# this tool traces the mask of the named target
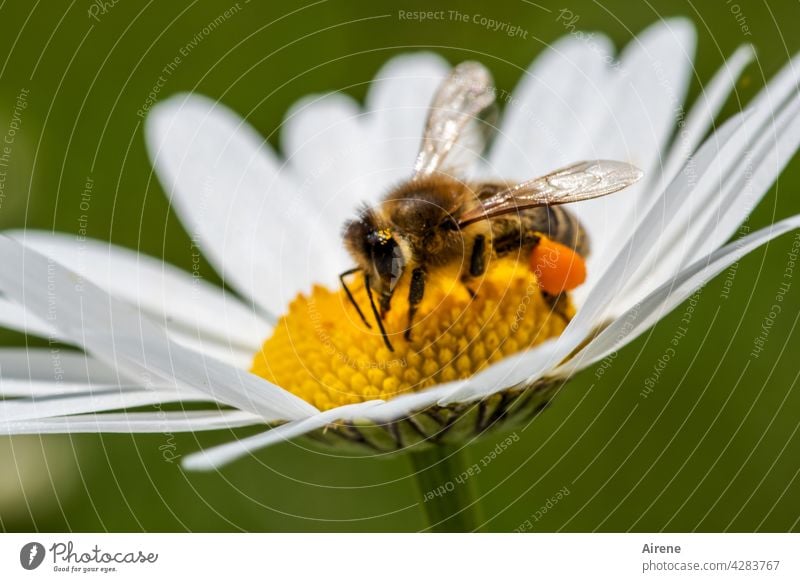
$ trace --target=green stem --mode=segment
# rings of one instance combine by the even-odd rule
[[[476,473],[471,471],[472,465],[468,460],[465,450],[435,445],[426,449],[408,454],[420,496],[420,506],[425,514],[428,526],[424,531],[441,532],[464,532],[477,531],[481,523],[476,492]]]

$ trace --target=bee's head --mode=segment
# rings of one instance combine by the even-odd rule
[[[366,207],[361,213],[358,219],[347,222],[344,228],[344,238],[345,244],[352,257],[370,278],[370,285],[376,292],[384,297],[390,297],[404,271],[407,262],[402,247],[390,225],[383,223],[375,211]]]

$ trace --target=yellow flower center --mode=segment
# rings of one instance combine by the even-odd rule
[[[482,278],[469,281],[468,286],[475,294],[474,298],[455,272],[438,272],[430,275],[413,325],[411,342],[403,338],[408,316],[408,282],[398,284],[384,324],[395,352],[388,351],[374,321],[370,330],[366,327],[342,290],[333,291],[319,286],[314,287],[310,296],[298,295],[254,359],[252,372],[292,392],[322,410],[374,399],[388,399],[404,393],[418,391],[436,384],[469,377],[492,363],[560,334],[574,311],[568,298],[547,299],[542,295],[534,275],[526,264],[512,259],[500,259]],[[355,275],[350,284],[353,295],[369,320],[371,311],[361,275]]]

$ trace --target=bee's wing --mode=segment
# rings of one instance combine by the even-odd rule
[[[479,116],[490,108],[494,103],[495,95],[491,76],[487,69],[477,62],[468,61],[457,65],[439,88],[430,107],[420,150],[414,166],[414,173],[416,177],[429,175],[436,172],[453,174],[463,165],[467,164],[482,153],[486,139],[486,125],[480,122]]]
[[[593,160],[580,162],[556,171],[548,175],[514,185],[480,201],[479,205],[463,213],[459,218],[459,224],[463,226],[470,223],[534,207],[563,204],[591,199],[613,193],[635,183],[643,176],[643,172],[635,166],[624,162],[604,160]]]

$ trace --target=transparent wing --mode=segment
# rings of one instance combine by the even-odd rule
[[[487,69],[477,62],[467,61],[456,66],[437,91],[430,108],[419,153],[414,166],[414,173],[416,177],[429,175],[436,172],[455,173],[462,166],[468,164],[480,155],[484,149],[488,130],[487,125],[481,122],[480,116],[486,113],[494,103],[495,97],[492,78]]]
[[[550,205],[557,205],[591,199],[613,193],[635,183],[643,176],[643,172],[635,166],[624,162],[604,160],[593,160],[580,162],[535,179],[519,183],[482,200],[478,206],[463,213],[459,220],[461,226],[474,222],[529,208]]]

